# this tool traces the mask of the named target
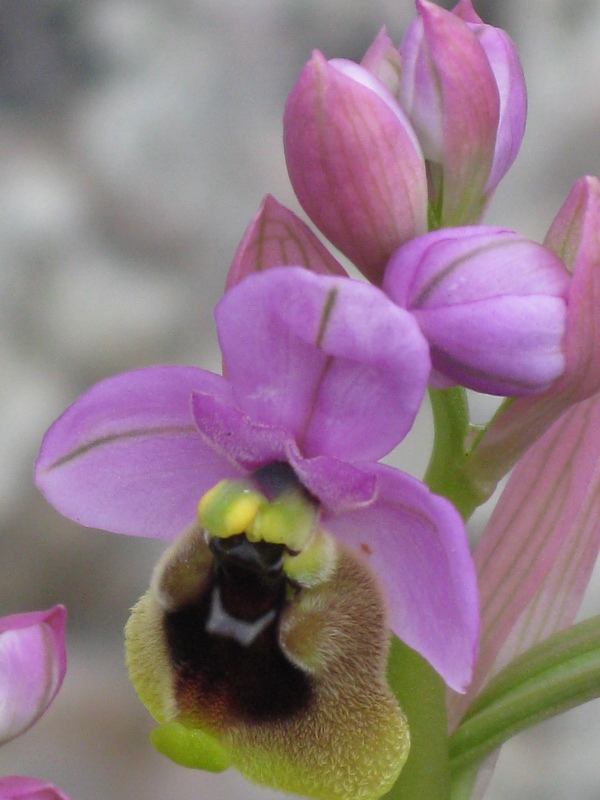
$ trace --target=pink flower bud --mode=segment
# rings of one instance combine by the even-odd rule
[[[513,44],[503,31],[482,23],[473,10],[469,0],[463,1],[451,13],[426,0],[417,0],[418,17],[411,25],[400,49],[402,64],[399,98],[417,133],[430,167],[430,203],[437,225],[457,225],[479,221],[490,194],[516,157],[523,134],[525,119],[525,90],[522,72]]]
[[[21,777],[8,777],[6,778],[0,778],[0,800],[70,800],[67,796],[55,786],[45,782],[31,778]]]
[[[49,706],[61,686],[66,668],[66,657],[64,635],[66,612],[62,606],[57,606],[46,611],[25,613],[0,618],[0,744],[7,742],[24,732],[39,719]]]
[[[274,199],[271,195],[267,195],[246,230],[236,252],[228,274],[225,289],[230,289],[248,275],[278,266],[302,266],[316,273],[334,275],[348,275],[344,269],[321,243],[307,225],[291,211]]]
[[[383,26],[361,61],[361,66],[373,73],[389,90],[394,97],[398,96],[400,81],[401,65],[400,54],[389,37],[385,28]]]
[[[413,313],[430,345],[434,371],[430,382],[439,387],[457,383],[486,393],[517,396],[538,393],[548,387],[563,371],[565,362],[562,346],[565,324],[565,298],[568,289],[569,275],[560,259],[549,250],[510,231],[484,226],[438,230],[417,238],[400,248],[388,264],[383,286],[393,300]]]
[[[399,245],[426,230],[427,192],[424,161],[415,134],[395,99],[382,82],[366,69],[348,61],[328,62],[316,51],[301,73],[287,101],[284,119],[284,146],[289,175],[296,194],[305,211],[322,232],[373,282],[380,283],[386,262]]]

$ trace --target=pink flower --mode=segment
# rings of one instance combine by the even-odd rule
[[[460,690],[468,684],[477,641],[477,599],[470,555],[462,521],[453,506],[404,473],[377,463],[409,431],[422,398],[430,366],[427,345],[412,316],[371,285],[346,278],[316,275],[300,267],[286,267],[247,277],[226,293],[215,310],[226,378],[192,367],[159,367],[135,371],[101,382],[76,401],[46,433],[36,467],[36,482],[46,497],[63,513],[81,523],[128,534],[173,539],[195,520],[197,503],[206,492],[223,479],[240,478],[270,464],[285,462],[319,504],[323,526],[342,541],[363,551],[386,586],[390,609],[390,625],[397,635],[428,659],[451,686]]]
[[[22,613],[0,618],[0,744],[4,744],[28,730],[45,712],[61,687],[66,669],[65,629],[66,611],[63,606],[56,606],[46,611]],[[70,800],[60,790],[50,784],[34,779],[14,776],[0,779],[0,800]]]
[[[66,611],[61,605],[47,611],[16,614],[0,619],[0,745],[7,742],[23,733],[37,721],[47,709],[61,686],[66,669],[66,655],[64,637]]]

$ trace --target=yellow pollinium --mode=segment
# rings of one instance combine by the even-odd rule
[[[224,480],[217,484],[204,495],[198,505],[198,516],[201,526],[212,536],[220,538],[226,538],[246,532],[255,519],[261,507],[268,504],[266,498],[240,481]]]
[[[207,492],[200,501],[198,507],[198,517],[201,525],[212,537],[225,538],[244,533],[251,542],[263,541],[268,543],[285,545],[293,553],[300,553],[311,539],[317,527],[317,510],[302,491],[294,488],[286,490],[270,502],[245,481],[223,480]]]

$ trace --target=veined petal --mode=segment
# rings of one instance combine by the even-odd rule
[[[193,367],[153,367],[126,373],[100,382],[85,393],[52,425],[44,438],[35,468],[36,483],[46,498],[64,515],[84,525],[126,534],[171,539],[193,520],[198,499],[213,485],[223,478],[239,476],[240,467],[209,447],[196,429],[191,408],[193,392],[209,393],[225,401],[231,398],[231,388],[225,378]]]
[[[296,194],[305,211],[322,232],[373,282],[379,283],[384,265],[391,254],[401,243],[426,230],[427,198],[425,166],[415,135],[394,97],[373,74],[358,65],[353,65],[352,75],[346,74],[350,68],[339,63],[332,65],[316,52],[301,73],[287,101],[284,119],[284,146],[289,175]]]
[[[387,267],[383,287],[394,301],[413,312],[431,346],[432,364],[435,370],[455,382],[476,390],[495,394],[517,396],[542,392],[562,373],[565,363],[563,348],[565,324],[565,298],[569,289],[570,277],[561,260],[550,250],[511,231],[485,226],[467,226],[434,231],[407,243],[394,254]]]
[[[66,670],[66,654],[64,633],[66,612],[63,606],[56,606],[46,611],[15,614],[0,619],[0,744],[7,742],[24,732],[42,716],[60,689]]]
[[[253,420],[290,432],[305,457],[324,455],[346,460],[377,459],[391,450],[409,430],[420,403],[430,367],[427,344],[411,315],[393,304],[381,291],[360,281],[316,275],[300,268],[286,267],[250,277],[226,293],[216,308],[217,325],[226,371],[232,383],[238,405]]]
[[[0,778],[0,800],[69,800],[66,794],[53,785],[36,779],[17,776],[12,777]]]
[[[594,397],[570,408],[518,462],[474,553],[481,595],[482,615],[481,648],[473,683],[466,698],[453,698],[450,705],[451,723],[459,720],[471,700],[489,678],[510,660],[553,633],[566,627],[574,620],[600,549],[600,398]]]
[[[565,346],[567,365],[563,379],[552,389],[556,393],[567,390],[576,399],[583,399],[600,391],[600,179],[588,175],[576,182],[549,230],[545,242],[546,246],[563,257],[572,274],[568,298]]]
[[[386,87],[395,98],[398,94],[399,88],[401,68],[400,56],[398,50],[390,39],[384,26],[380,31],[373,42],[367,50],[361,61],[360,65],[375,75]]]
[[[493,164],[485,189],[488,196],[512,164],[520,147],[525,127],[527,104],[525,81],[521,64],[514,44],[505,31],[483,22],[474,9],[471,0],[461,0],[452,10],[453,14],[468,23],[476,35],[486,54],[498,87],[500,105],[499,112],[499,121],[495,144]]]
[[[487,25],[480,25],[475,27],[476,34],[489,60],[498,88],[500,105],[499,112],[499,120],[492,165],[484,191],[488,197],[511,166],[519,151],[525,130],[527,107],[527,99],[524,75],[514,43],[503,30]]]
[[[418,18],[410,27],[400,49],[402,64],[399,98],[417,133],[427,159],[441,166],[443,177],[437,190],[444,194],[433,202],[441,208],[440,225],[457,225],[477,221],[483,208],[485,187],[492,165],[500,108],[499,92],[493,72],[483,47],[469,25],[450,12],[426,0],[417,0]]]
[[[568,288],[565,335],[563,345],[566,362],[564,373],[543,395],[529,398],[519,398],[493,420],[470,460],[469,468],[474,476],[481,476],[483,480],[492,483],[504,475],[527,449],[573,404],[589,397],[600,390],[600,182],[596,177],[587,176],[577,181],[552,224],[545,240],[546,247],[561,256],[572,275]]]
[[[432,494],[423,483],[399,471],[383,465],[361,465],[377,476],[379,491],[376,501],[367,508],[324,518],[324,526],[343,541],[356,547],[365,555],[385,585],[390,611],[390,626],[399,638],[426,658],[452,688],[464,692],[470,681],[477,648],[479,616],[475,573],[462,520],[452,505],[445,499]]]
[[[307,225],[291,211],[277,201],[270,195],[266,195],[257,213],[248,226],[237,249],[227,277],[226,290],[237,284],[247,275],[277,266],[302,266],[316,273],[348,276],[346,271],[321,243]]]

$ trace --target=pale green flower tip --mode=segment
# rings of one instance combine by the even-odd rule
[[[188,768],[199,769],[215,773],[221,772],[228,768],[231,764],[230,758],[218,742],[209,734],[202,730],[189,728],[178,722],[172,721],[155,728],[150,734],[150,741],[154,748],[177,764]]]

